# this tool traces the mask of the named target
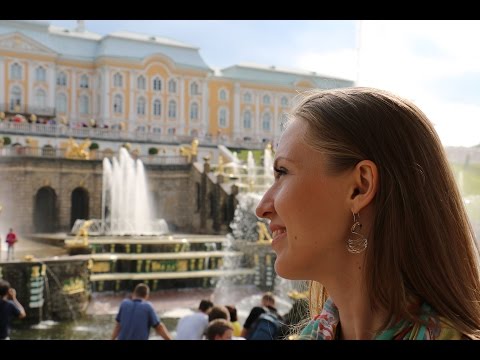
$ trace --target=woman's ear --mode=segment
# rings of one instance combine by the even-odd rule
[[[361,160],[355,167],[353,171],[353,178],[354,180],[351,195],[352,206],[351,207],[352,212],[358,213],[372,202],[376,194],[378,186],[378,170],[376,164],[369,160]]]

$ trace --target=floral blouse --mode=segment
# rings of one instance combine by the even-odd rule
[[[424,303],[420,306],[420,318],[425,321],[426,325],[419,323],[415,323],[409,320],[401,319],[391,327],[380,332],[373,338],[377,340],[452,340],[469,339],[457,330],[445,319],[440,317],[428,304]],[[336,339],[336,332],[339,322],[339,317],[338,310],[331,298],[328,298],[321,313],[308,323],[297,339],[300,340],[332,340]]]

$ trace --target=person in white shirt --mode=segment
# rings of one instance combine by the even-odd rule
[[[202,340],[203,338],[209,322],[208,314],[213,306],[213,304],[210,300],[202,299],[199,305],[198,311],[192,314],[186,316],[179,320],[176,331],[176,336],[175,340]]]

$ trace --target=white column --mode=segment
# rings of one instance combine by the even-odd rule
[[[31,113],[30,112],[31,107],[36,105],[33,100],[34,98],[33,84],[34,80],[35,73],[34,70],[34,65],[30,60],[27,64],[29,70],[24,72],[26,77],[28,73],[28,79],[26,92],[28,92],[28,99],[24,99],[26,100],[26,103],[23,105],[27,105],[26,108],[27,113]]]
[[[201,133],[205,133],[209,126],[209,117],[208,98],[209,96],[207,79],[206,78],[203,82],[202,87],[203,88],[201,96],[202,96],[202,118],[200,131]]]
[[[4,78],[5,70],[5,65],[4,58],[0,56],[0,105],[3,104],[4,108],[0,109],[4,111],[8,108],[7,100],[5,94],[5,76]]]
[[[272,141],[274,137],[275,138],[276,135],[278,130],[279,116],[279,110],[280,100],[278,94],[274,94],[274,117],[272,120],[272,127],[271,131],[272,135]]]
[[[185,94],[183,93],[183,89],[185,89],[184,82],[185,81],[174,79],[176,80],[178,85],[178,89],[177,89],[180,93],[180,97],[177,96],[178,104],[180,108],[179,114],[180,124],[180,128],[181,126],[183,132],[185,132],[185,127],[187,124],[187,117],[185,114]]]
[[[182,125],[183,129],[187,128],[186,127],[187,122],[187,118],[185,114],[185,81],[187,81],[183,78],[179,78],[177,81],[179,94],[179,117],[179,121]]]
[[[56,79],[55,75],[56,71],[54,62],[53,64],[52,62],[47,68],[47,76],[48,92],[47,103],[47,107],[54,108],[55,108],[55,97]]]
[[[102,68],[102,81],[103,83],[101,91],[101,100],[103,107],[102,105],[101,116],[102,118],[104,123],[109,123],[110,113],[110,102],[109,93],[110,85],[109,87],[110,81],[110,73],[109,68],[106,67]]]
[[[252,92],[254,97],[255,111],[255,117],[254,122],[255,120],[255,125],[253,126],[254,130],[254,138],[259,141],[261,140],[260,138],[261,128],[260,107],[260,95],[254,92]]]
[[[129,95],[130,99],[129,104],[129,112],[128,116],[127,123],[129,123],[129,131],[137,129],[136,128],[136,121],[134,105],[136,103],[135,94],[135,83],[134,79],[136,78],[136,72],[127,72],[128,75],[130,79],[130,88]]]
[[[71,76],[70,86],[71,92],[70,91],[71,95],[70,103],[71,105],[70,118],[75,121],[78,121],[77,106],[77,86],[76,77],[77,73],[75,69],[73,68],[72,67]]]
[[[235,82],[234,86],[234,90],[232,95],[233,97],[233,119],[234,123],[233,130],[233,135],[234,139],[233,140],[237,137],[241,138],[240,137],[241,120],[240,107],[241,91],[240,84]]]

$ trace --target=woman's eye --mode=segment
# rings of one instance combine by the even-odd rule
[[[287,170],[286,169],[282,167],[278,168],[274,167],[274,176],[276,180],[282,176],[287,174]]]

